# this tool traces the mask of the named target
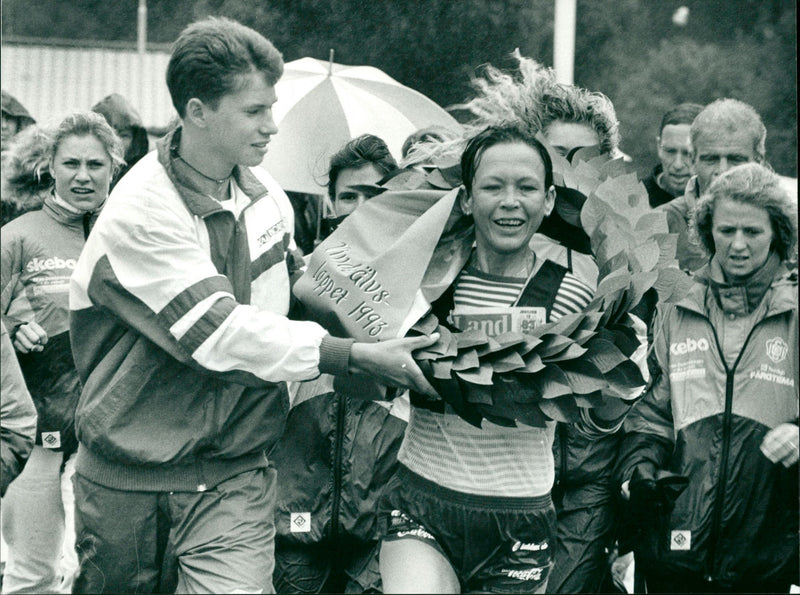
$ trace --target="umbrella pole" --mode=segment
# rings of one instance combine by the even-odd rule
[[[317,203],[317,225],[315,246],[321,242],[321,225],[323,216],[324,200],[324,196],[320,195],[316,195],[321,199]]]
[[[329,51],[329,71],[327,75],[332,76],[333,65],[334,61],[334,50],[332,47]]]

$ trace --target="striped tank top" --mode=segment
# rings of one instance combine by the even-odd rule
[[[426,409],[413,407],[403,443],[398,455],[399,461],[415,473],[446,488],[475,495],[510,497],[533,497],[548,494],[554,482],[554,466],[552,447],[555,423],[551,421],[545,429],[521,425],[515,428],[502,427],[484,420],[481,428],[476,428],[453,413],[437,413]],[[526,278],[512,278],[496,276],[469,267],[464,269],[455,282],[454,308],[451,316],[456,320],[462,312],[474,313],[476,308],[507,308],[516,302],[526,282]],[[593,292],[588,286],[568,272],[557,291],[548,321],[553,321],[568,313],[582,310],[591,300]]]

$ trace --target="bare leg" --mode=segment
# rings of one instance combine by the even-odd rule
[[[415,539],[402,539],[382,543],[380,553],[380,568],[384,594],[396,593],[460,593],[460,585],[451,564],[444,555],[434,547]]]

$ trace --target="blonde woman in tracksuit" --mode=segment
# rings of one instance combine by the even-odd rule
[[[80,384],[70,351],[68,298],[69,281],[92,224],[108,195],[110,180],[122,162],[121,141],[100,115],[88,112],[68,116],[52,135],[49,148],[49,170],[54,181],[53,191],[47,194],[41,209],[25,213],[2,228],[2,312],[38,415],[36,443],[25,470],[10,487],[3,501],[2,514],[3,535],[9,546],[9,557],[3,582],[3,593],[68,591],[77,565],[75,552],[71,476],[77,444],[74,428],[75,409],[80,392]]]

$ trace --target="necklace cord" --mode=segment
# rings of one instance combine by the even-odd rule
[[[182,157],[178,151],[175,151],[175,156],[188,167],[199,175],[208,180],[216,183],[221,185],[226,182],[230,179],[230,174],[224,178],[220,179],[214,178],[205,174],[195,167]]]

